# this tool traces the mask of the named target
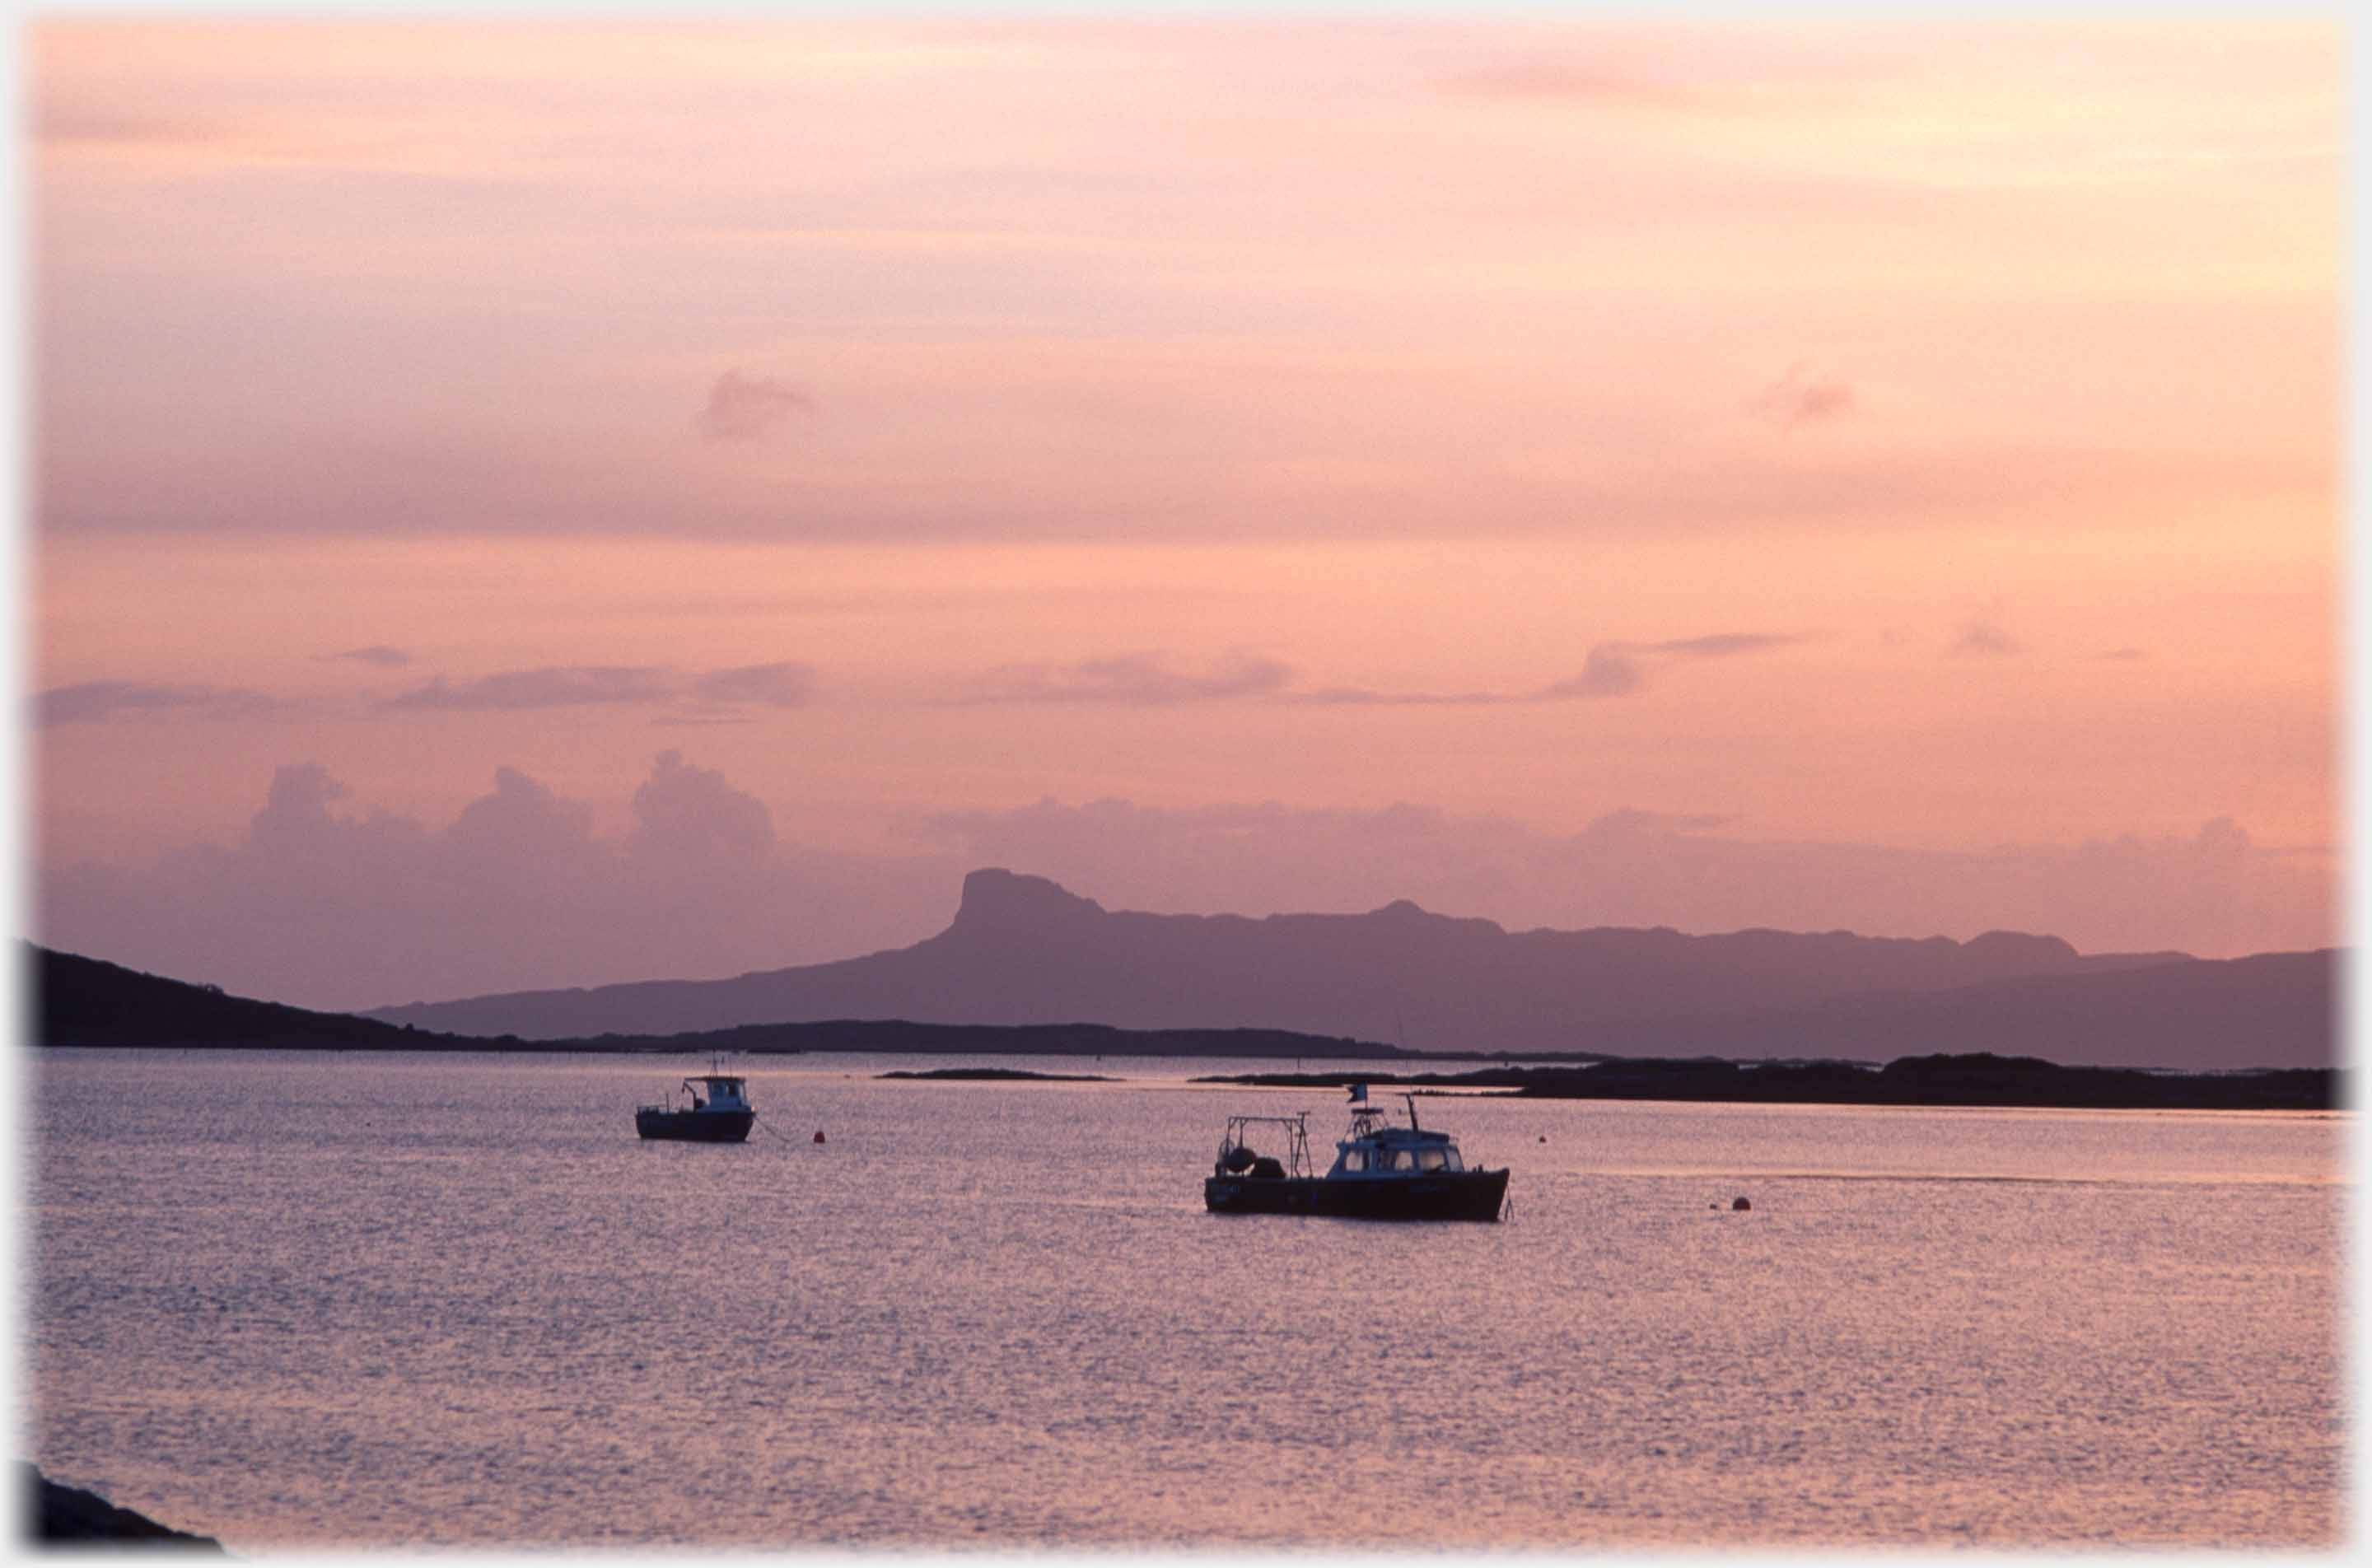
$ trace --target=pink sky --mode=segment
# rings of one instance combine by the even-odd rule
[[[1516,924],[1779,925],[1965,936],[1993,925],[2215,956],[2333,940],[2343,48],[2337,26],[2214,21],[1491,23],[875,21],[730,25],[38,23],[29,30],[31,756],[41,940],[320,1005],[804,962],[918,938],[943,924],[970,864],[1040,871],[1115,908],[1362,909],[1399,897]]]

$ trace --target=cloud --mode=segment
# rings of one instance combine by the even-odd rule
[[[812,409],[814,400],[786,382],[762,377],[746,377],[736,368],[724,373],[712,387],[706,404],[694,418],[695,427],[711,439],[745,442],[762,436],[794,413]]]
[[[1206,675],[1189,675],[1166,668],[1162,655],[1131,654],[1068,665],[1017,664],[992,670],[957,702],[963,705],[1016,704],[1112,704],[1131,706],[1162,706],[1278,694],[1290,683],[1291,668],[1271,658],[1231,655]]]
[[[1596,842],[1631,842],[1651,837],[1702,833],[1727,826],[1734,819],[1719,814],[1660,812],[1624,807],[1593,819],[1585,828],[1581,836]]]
[[[530,709],[589,705],[661,704],[687,701],[725,704],[748,703],[782,708],[803,705],[813,698],[814,672],[810,667],[791,660],[686,674],[659,667],[553,667],[502,672],[455,684],[439,676],[420,688],[380,702],[379,710]],[[729,715],[689,714],[670,715],[677,722],[717,721]]]
[[[665,671],[652,667],[554,667],[497,673],[455,685],[439,676],[415,690],[386,700],[378,705],[384,710],[531,709],[565,706],[665,702],[676,694],[676,684]]]
[[[1785,433],[1804,424],[1840,418],[1855,411],[1855,400],[1853,389],[1843,382],[1806,380],[1800,362],[1748,403],[1749,411]]]
[[[1287,700],[1312,705],[1367,706],[1482,706],[1629,695],[1645,689],[1646,667],[1652,662],[1727,657],[1787,646],[1806,640],[1800,635],[1766,633],[1716,633],[1655,643],[1608,642],[1590,648],[1580,675],[1530,691],[1448,692],[1386,691],[1367,688],[1339,686],[1287,694]]]
[[[1446,693],[1385,691],[1364,688],[1337,686],[1286,694],[1288,701],[1317,706],[1473,706],[1494,705],[1523,700],[1506,693],[1482,691]]]
[[[2022,646],[1994,622],[1973,621],[1965,624],[1947,651],[1947,657],[1995,657],[2012,656],[2023,651]]]
[[[298,837],[328,819],[330,807],[349,796],[349,790],[319,763],[286,764],[276,770],[268,791],[265,805],[250,823],[251,835],[269,840]]]
[[[281,701],[255,691],[199,684],[184,685],[103,679],[43,690],[33,697],[33,724],[38,727],[101,721],[121,715],[185,711],[209,717],[240,717],[285,706]]]
[[[594,841],[591,806],[566,799],[517,769],[502,767],[496,769],[494,792],[469,803],[448,830],[445,841],[457,852],[480,864],[510,864],[541,877],[581,860]]]
[[[690,689],[694,696],[715,702],[751,703],[778,707],[801,706],[812,699],[815,683],[814,670],[808,666],[786,661],[712,671],[694,678]]]
[[[1652,643],[1609,642],[1591,648],[1579,676],[1545,687],[1534,695],[1534,700],[1548,701],[1630,695],[1645,689],[1647,666],[1657,661],[1683,661],[1730,657],[1787,646],[1805,641],[1800,635],[1739,633],[1713,634]]]
[[[657,756],[651,777],[638,788],[631,803],[635,828],[628,845],[629,854],[687,865],[746,864],[765,859],[776,846],[770,811],[759,799],[728,784],[721,772],[687,765],[679,751],[669,750]]]
[[[438,675],[414,688],[369,703],[364,712],[378,714],[433,711],[522,710],[579,706],[685,703],[710,705],[712,711],[689,711],[673,715],[677,722],[738,722],[733,714],[713,712],[714,706],[798,707],[813,700],[816,672],[807,664],[779,661],[687,674],[661,667],[567,666],[502,671],[459,682]],[[239,689],[196,684],[109,680],[63,686],[38,692],[31,700],[33,726],[42,727],[172,712],[222,719],[306,708],[323,711],[329,704]],[[411,664],[413,656],[392,646],[374,645],[315,656],[316,662],[351,662],[392,668]]]
[[[1644,688],[1645,675],[1626,645],[1608,644],[1592,647],[1586,658],[1581,675],[1543,688],[1539,694],[1541,700],[1628,695]]]
[[[632,800],[630,829],[615,837],[596,832],[594,810],[512,767],[496,769],[493,785],[442,828],[363,806],[355,792],[317,762],[280,766],[244,838],[232,845],[188,845],[137,867],[83,862],[44,867],[34,895],[39,941],[150,971],[303,1005],[347,1009],[510,989],[667,978],[713,978],[905,945],[942,929],[954,908],[963,867],[940,856],[859,857],[777,842],[769,807],[716,773],[665,752]]]
[[[380,668],[401,668],[413,663],[413,656],[403,650],[385,645],[374,645],[315,656],[319,662],[355,662]]]
[[[1724,657],[1772,649],[1799,643],[1805,639],[1796,635],[1761,633],[1718,633],[1710,635],[1644,645],[1640,651],[1695,658]]]

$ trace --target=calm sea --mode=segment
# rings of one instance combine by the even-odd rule
[[[24,1449],[50,1473],[244,1551],[355,1545],[2334,1545],[2343,1531],[2343,1117],[1946,1110],[1420,1099],[1419,1115],[1513,1175],[1508,1224],[1412,1225],[1205,1214],[1199,1196],[1227,1114],[1308,1109],[1321,1148],[1339,1131],[1339,1092],[1211,1088],[1184,1079],[1244,1063],[1009,1059],[1001,1064],[1126,1075],[1109,1085],[890,1083],[872,1074],[930,1061],[834,1056],[747,1061],[762,1123],[746,1146],[642,1144],[630,1113],[699,1065],[659,1058],[357,1056],[91,1051],[37,1057],[23,1180]]]

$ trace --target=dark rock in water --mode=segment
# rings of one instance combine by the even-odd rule
[[[223,1552],[220,1543],[213,1539],[172,1529],[131,1510],[116,1506],[93,1493],[50,1481],[31,1462],[19,1461],[20,1478],[27,1493],[28,1514],[33,1539],[40,1542],[78,1542],[114,1546],[151,1545]]]
[[[1746,1196],[1741,1195],[1735,1198],[1731,1206],[1732,1212],[1747,1212],[1751,1210],[1751,1204]]]
[[[2007,1058],[1982,1052],[1897,1059],[1881,1069],[1846,1061],[1711,1063],[1612,1059],[1591,1066],[1548,1065],[1448,1074],[1395,1074],[1390,1082],[1507,1089],[1533,1098],[1775,1103],[2008,1106],[2160,1109],[2333,1110],[2348,1104],[2341,1073],[2335,1069],[2185,1073],[2062,1066],[2036,1058]]]
[[[1011,1082],[1111,1082],[1106,1075],[1053,1074],[1004,1068],[951,1067],[924,1070],[893,1070],[874,1074],[878,1079],[893,1080]]]

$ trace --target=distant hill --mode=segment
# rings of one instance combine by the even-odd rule
[[[485,1037],[424,1030],[347,1015],[323,1013],[226,994],[215,987],[158,977],[105,961],[29,945],[34,1043],[45,1046],[204,1047],[490,1051],[513,1050],[677,1053],[695,1060],[715,1053],[794,1053],[804,1051],[1009,1055],[1040,1054],[1397,1060],[1408,1053],[1373,1042],[1262,1029],[1123,1030],[1094,1023],[1005,1027],[918,1024],[902,1020],[831,1020],[761,1024],[681,1034],[621,1034],[528,1040],[514,1035]]]
[[[846,960],[703,981],[659,981],[383,1007],[367,1016],[429,1028],[542,1039],[725,1029],[750,1024],[832,1019],[986,1025],[1097,1023],[1132,1029],[1250,1028],[1394,1041],[1423,1052],[1828,1054],[1879,1058],[1939,1050],[2005,1050],[2077,1065],[2211,1067],[2329,1067],[2337,1056],[2332,952],[2213,962],[2171,953],[2083,956],[2059,938],[1995,931],[1964,942],[1756,930],[1695,936],[1663,928],[1509,932],[1486,920],[1440,917],[1404,901],[1362,915],[1204,916],[1111,912],[1042,878],[988,869],[969,876],[950,927],[912,947]]]
[[[2338,953],[2323,950],[2259,955],[2228,960],[2188,960],[2135,970],[2017,976],[1924,994],[1858,994],[1772,1014],[1727,1018],[1670,1032],[1660,1049],[1732,1055],[1829,1055],[1878,1061],[1905,1054],[1995,1052],[2043,1057],[2066,1066],[2137,1066],[2200,1072],[2243,1068],[2329,1068],[2342,1065],[2336,1003]]]
[[[2118,1025],[2149,1027],[2180,1040],[2181,1019],[2198,1020],[2210,1035],[2312,1033],[2311,997],[2330,988],[2330,954],[2270,955],[2217,965],[2193,961],[2030,982],[1997,981],[1928,997],[1858,996],[1793,1016],[1701,1021],[1687,1031],[1697,1052],[1684,1060],[1581,1051],[1508,1055],[1508,1062],[1551,1057],[1566,1066],[1492,1068],[1455,1074],[1393,1072],[1393,1066],[1483,1054],[1415,1051],[1355,1039],[1255,1028],[1126,1030],[1104,1025],[942,1025],[897,1020],[797,1020],[671,1035],[610,1034],[537,1040],[439,1033],[261,1002],[30,945],[34,1044],[53,1047],[284,1048],[325,1051],[519,1051],[761,1055],[806,1051],[1332,1060],[1375,1062],[1371,1081],[1503,1087],[1534,1095],[1629,1098],[2316,1109],[2338,1104],[2337,1063],[2295,1065],[2110,1071],[1982,1051],[1894,1059],[1882,1074],[1831,1053],[1786,1051],[1802,1040],[1870,1042],[1872,1060],[1913,1039],[1963,1035],[2032,1040],[2073,1020],[2106,1031]],[[1241,1082],[1342,1083],[1339,1072],[1253,1074]],[[1003,1069],[958,1069],[936,1075],[996,1076]],[[1760,1066],[1722,1058],[1718,1047]]]
[[[420,1049],[422,1036],[401,1027],[348,1015],[318,1012],[225,994],[218,988],[157,977],[98,959],[29,946],[34,1042],[46,1045],[302,1045]]]

